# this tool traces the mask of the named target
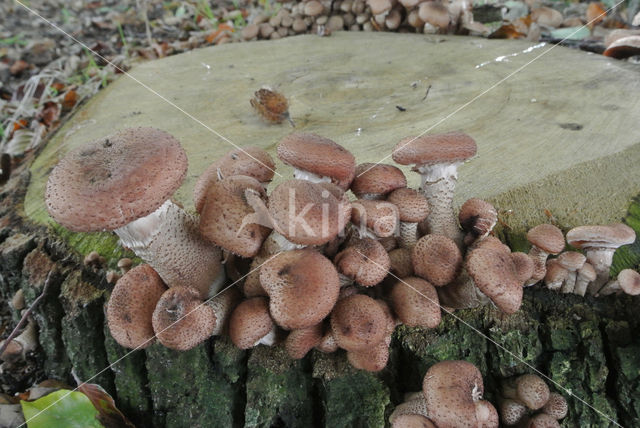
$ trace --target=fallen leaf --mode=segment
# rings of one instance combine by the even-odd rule
[[[599,23],[603,21],[606,16],[606,10],[601,3],[597,2],[591,2],[588,6],[586,13],[587,25],[592,28]]]
[[[286,118],[293,126],[293,122],[290,118],[288,110],[288,100],[281,94],[267,88],[263,88],[254,93],[254,97],[250,101],[251,106],[266,120],[273,123],[282,123]]]
[[[20,403],[28,428],[47,428],[64,426],[66,428],[105,428],[97,419],[98,412],[86,395],[80,392],[62,389],[31,402],[22,400]]]
[[[26,61],[22,60],[17,60],[11,65],[9,70],[11,74],[15,76],[20,74],[24,71],[30,66]]]
[[[78,99],[77,92],[74,90],[70,90],[66,92],[62,102],[62,107],[64,111],[66,111],[70,110],[74,107],[77,102],[77,97]]]
[[[504,24],[488,36],[489,39],[511,39],[522,38],[526,36],[524,33],[517,31],[513,24]]]
[[[100,422],[107,428],[135,428],[135,426],[118,410],[112,397],[103,389],[99,385],[82,383],[78,386],[78,390],[86,395],[99,413],[97,417]]]

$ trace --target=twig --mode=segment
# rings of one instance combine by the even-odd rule
[[[4,353],[10,342],[17,336],[19,331],[26,322],[29,316],[42,298],[43,298],[47,291],[51,281],[51,276],[53,271],[50,271],[45,281],[43,289],[41,293],[33,302],[30,306],[24,313],[16,326],[4,342],[0,348],[0,356]]]
[[[148,17],[148,12],[147,8],[148,8],[147,0],[136,0],[136,4],[139,13],[142,17],[144,21],[145,25],[145,30],[148,43],[150,48],[154,47],[153,46],[153,41],[150,29],[150,25]]]
[[[422,101],[426,100],[427,97],[432,86],[431,83],[427,88],[426,92],[422,100]]]

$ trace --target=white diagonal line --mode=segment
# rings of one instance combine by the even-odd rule
[[[185,110],[132,75],[104,57],[81,41],[65,31],[54,23],[48,20],[34,10],[25,5],[19,0],[13,0],[30,13],[42,20],[81,46],[89,51],[94,55],[113,67],[121,73],[134,81],[162,100],[182,113],[227,143],[239,150],[277,175],[283,177],[278,172],[250,154],[230,140]]]
[[[479,335],[516,359],[538,374],[540,376],[552,383],[570,396],[575,398],[607,420],[617,426],[622,427],[621,425],[606,414],[591,405],[581,398],[576,395],[571,391],[549,377],[514,353],[485,334],[461,318],[454,314],[454,312],[440,305],[439,301],[435,301],[422,293],[402,279],[389,271],[389,275],[393,277],[425,298],[435,305],[439,306],[444,311]],[[358,251],[362,257],[366,259],[379,267],[384,269],[384,267],[361,252]]]
[[[587,23],[580,27],[553,46],[538,55],[528,62],[521,66],[511,73],[477,95],[470,100],[463,104],[428,128],[416,136],[412,138],[399,147],[397,148],[400,149],[411,143],[444,122],[471,104],[475,102],[475,101],[518,73],[531,64],[557,47],[561,43],[567,40],[583,28],[588,26],[624,2],[624,0],[621,0],[610,8]],[[387,154],[379,161],[374,163],[368,168],[359,174],[358,177],[366,173],[379,164],[387,160],[392,154]]]
[[[84,381],[83,383],[89,382],[101,374],[110,369],[124,359],[139,349],[144,348],[146,344],[155,339],[157,335],[167,330],[197,310],[202,306],[205,305],[213,299],[229,289],[254,272],[260,269],[264,265],[282,253],[278,252],[253,269],[213,296],[208,298],[189,312],[158,332],[154,332],[154,335],[141,344],[124,355],[100,371]],[[34,415],[23,423],[19,428],[24,426],[54,405],[67,397],[73,392],[77,391],[82,384],[80,384]]]

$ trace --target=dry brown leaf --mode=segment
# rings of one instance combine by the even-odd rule
[[[489,35],[488,38],[493,39],[511,39],[522,38],[526,36],[524,33],[517,31],[513,24],[504,24],[499,28]]]
[[[285,120],[289,120],[293,126],[293,123],[289,116],[288,107],[288,100],[282,94],[267,88],[263,88],[254,93],[254,97],[250,101],[251,106],[266,120],[272,123],[281,123]]]
[[[592,28],[599,23],[603,21],[606,16],[606,10],[601,3],[597,2],[593,2],[588,5],[586,14],[587,24],[589,28]]]

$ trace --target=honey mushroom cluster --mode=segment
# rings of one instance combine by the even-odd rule
[[[499,402],[498,411],[500,415],[500,419],[505,425],[532,428],[560,428],[560,421],[568,414],[568,404],[562,395],[551,391],[543,379],[535,374],[526,374],[513,378],[504,380],[499,395]]]
[[[283,343],[291,358],[303,358],[309,351],[332,352],[343,349],[354,368],[380,372],[387,364],[392,333],[399,323],[429,329],[440,325],[442,304],[448,311],[490,304],[508,315],[520,309],[524,287],[550,277],[558,265],[569,272],[555,289],[591,289],[602,294],[629,289],[629,272],[606,284],[614,247],[632,242],[636,235],[626,225],[584,226],[568,231],[569,244],[587,253],[569,252],[547,261],[549,255],[557,255],[566,247],[563,233],[555,226],[544,224],[531,229],[527,236],[533,246],[529,253],[513,252],[491,233],[498,219],[495,207],[475,197],[465,202],[456,215],[453,205],[458,166],[476,155],[476,142],[461,131],[401,139],[392,152],[395,163],[412,166],[422,179],[420,189],[409,189],[403,172],[392,164],[357,164],[353,155],[334,141],[314,134],[293,133],[283,138],[276,147],[279,159],[294,169],[294,176],[267,192],[276,164],[266,151],[253,147],[232,150],[211,165],[199,178],[193,190],[195,213],[187,212],[169,199],[182,182],[187,168],[186,154],[175,137],[154,128],[131,128],[71,150],[54,169],[47,184],[46,203],[53,220],[74,231],[115,230],[124,246],[133,250],[146,263],[132,268],[130,260],[123,261],[123,275],[116,283],[107,307],[108,324],[115,341],[128,348],[144,348],[156,340],[171,349],[188,350],[214,335],[228,334],[235,345],[242,349]],[[592,266],[591,275],[584,278],[587,264]],[[232,281],[239,286],[219,291]],[[357,199],[351,200],[346,191],[351,190]]]
[[[489,29],[482,24],[474,21],[471,2],[460,0],[427,1],[423,0],[306,0],[299,2],[282,2],[281,8],[273,16],[259,15],[249,19],[250,23],[242,31],[243,40],[268,39],[278,39],[287,36],[309,32],[323,36],[335,31],[345,30],[356,31],[367,31],[398,30],[428,33],[488,34]]]

